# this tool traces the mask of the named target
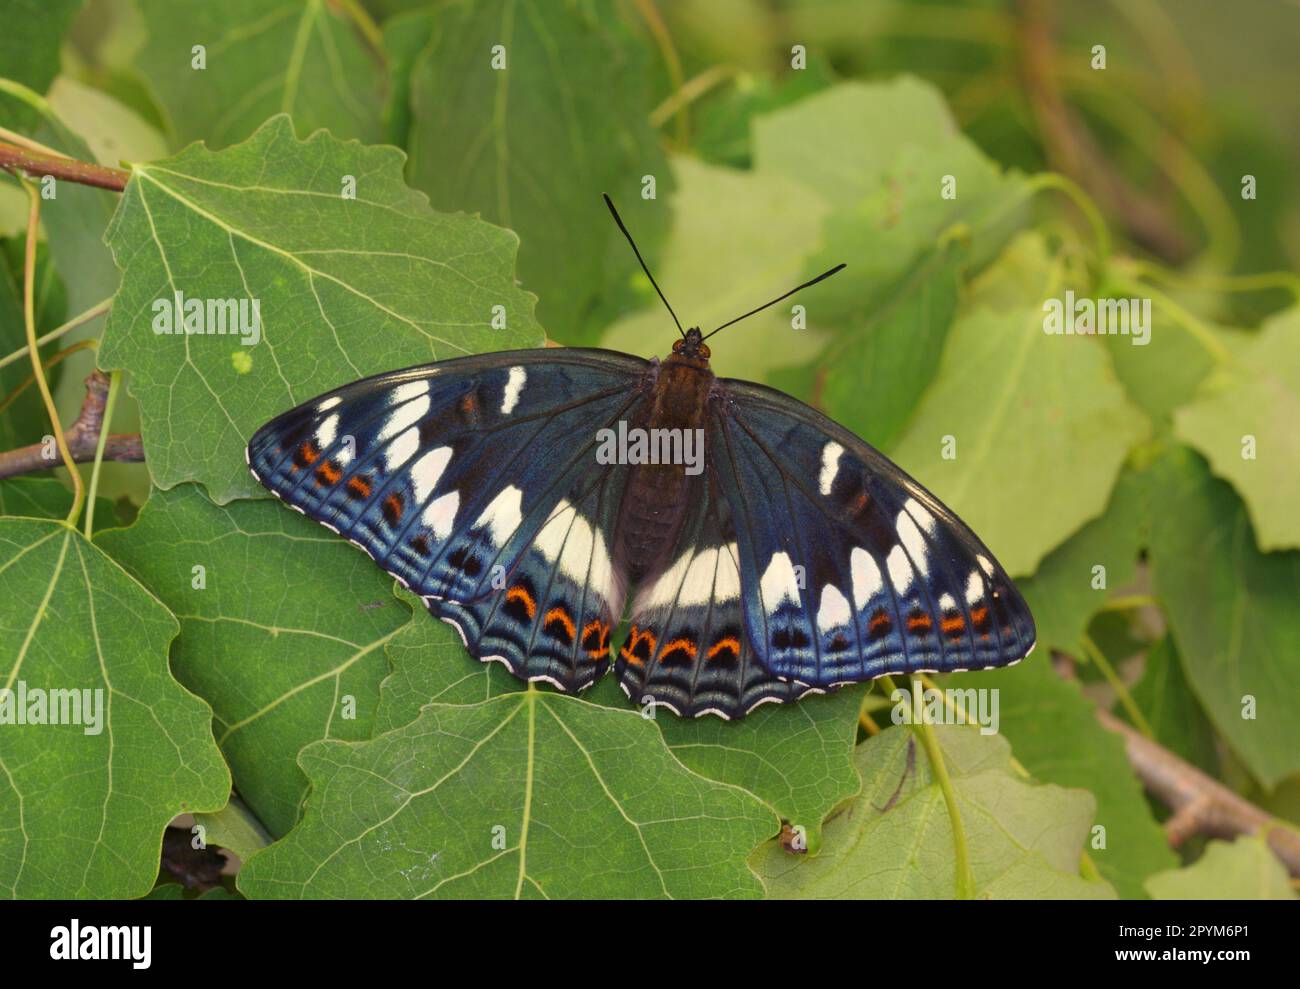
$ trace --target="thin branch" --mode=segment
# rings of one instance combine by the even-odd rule
[[[88,462],[94,460],[99,437],[103,424],[109,389],[109,377],[97,369],[86,380],[87,395],[77,418],[63,435],[74,462]],[[0,479],[52,468],[61,462],[45,457],[46,443],[37,444],[0,453]],[[145,459],[139,434],[110,434],[105,442],[102,460],[122,462],[141,462]]]
[[[36,342],[38,348],[64,335],[110,310],[112,302],[112,297],[104,300],[41,337]],[[0,359],[0,369],[20,359],[28,353],[29,349],[25,344],[24,346]]]
[[[81,184],[120,192],[124,190],[131,176],[130,172],[61,156],[51,155],[5,141],[0,141],[0,167],[12,171],[20,170],[32,176],[52,176]]]
[[[1148,738],[1104,709],[1099,708],[1095,715],[1103,727],[1123,737],[1128,758],[1146,789],[1174,812],[1165,827],[1171,845],[1176,847],[1195,833],[1228,839],[1264,832],[1269,846],[1293,876],[1300,877],[1300,834],[1203,772]]]

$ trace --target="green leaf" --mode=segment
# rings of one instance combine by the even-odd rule
[[[865,688],[861,686],[843,688],[826,699],[811,698],[794,705],[768,705],[733,723],[712,717],[684,719],[661,714],[655,720],[674,755],[689,768],[706,777],[739,785],[768,803],[782,821],[803,829],[809,854],[816,854],[821,846],[822,821],[832,809],[857,793],[862,785],[852,759],[858,726],[857,714]]]
[[[775,816],[804,827],[810,852],[820,844],[821,821],[832,808],[857,792],[861,784],[852,760],[862,688],[848,687],[828,697],[807,698],[796,705],[767,705],[739,721],[725,722],[717,718],[681,719],[661,711],[653,720],[673,754],[689,768],[710,779],[743,787],[769,805]],[[382,684],[374,734],[409,724],[427,703],[470,704],[522,690],[522,684],[497,663],[478,663],[467,655],[456,631],[422,611],[419,601],[411,598],[419,613],[386,646],[393,672]],[[626,698],[610,677],[581,696],[583,702],[621,712],[631,710]]]
[[[1175,414],[1175,434],[1206,456],[1216,475],[1231,481],[1243,499],[1261,551],[1300,548],[1300,469],[1300,439],[1294,425],[1300,421],[1300,308],[1293,308],[1266,321],[1255,340],[1242,350],[1241,358],[1204,383],[1200,398]],[[1248,436],[1253,438],[1254,452],[1248,459],[1245,448]]]
[[[754,854],[752,862],[773,897],[850,899],[951,898],[954,894],[955,859],[951,825],[939,786],[933,780],[922,746],[910,729],[886,730],[859,746],[857,759],[864,783],[861,795],[846,809],[826,822],[820,856],[791,855],[777,842],[769,842]],[[1010,749],[1005,741],[969,727],[935,727],[948,768],[971,853],[971,865],[979,898],[1106,898],[1114,895],[1108,884],[1079,878],[1078,863],[1095,804],[1086,792],[1023,782],[1010,776]]]
[[[14,898],[137,897],[149,891],[157,874],[163,828],[179,813],[217,809],[225,802],[231,780],[211,736],[209,708],[170,677],[166,650],[178,627],[166,608],[106,556],[61,522],[0,518],[0,565],[5,591],[0,600],[0,687],[13,692],[0,702],[0,891]],[[63,724],[33,723],[38,697],[47,722],[55,704],[61,706]],[[29,723],[14,723],[21,709]]]
[[[1240,836],[1232,843],[1216,840],[1209,841],[1202,857],[1190,866],[1160,873],[1147,880],[1147,888],[1152,898],[1160,900],[1296,900],[1300,896],[1292,886],[1286,869],[1273,854],[1262,836]]]
[[[5,30],[0,33],[0,77],[18,82],[39,94],[45,93],[58,73],[60,66],[60,45],[84,0],[7,0],[5,12]],[[20,112],[15,120],[6,122],[11,128],[16,121],[20,126],[29,126],[35,121],[36,113],[28,107]]]
[[[73,494],[70,488],[59,479],[51,477],[14,477],[0,480],[0,516],[15,516],[61,520],[67,517],[72,505]],[[113,502],[104,498],[96,498],[95,516],[101,526],[111,525],[115,516]]]
[[[164,489],[186,480],[200,480],[218,502],[264,492],[247,473],[243,446],[247,437],[271,417],[329,388],[369,374],[478,351],[535,345],[543,338],[531,314],[533,299],[513,284],[514,235],[477,219],[435,213],[401,181],[401,153],[389,147],[365,148],[318,133],[303,142],[295,138],[287,117],[277,117],[244,143],[216,154],[196,145],[165,161],[137,166],[107,236],[124,274],[99,354],[101,366],[131,371],[131,391],[140,400],[145,447],[152,478]],[[154,329],[157,301],[167,302],[177,290],[188,300],[259,300],[261,342],[249,347],[239,335],[158,334]],[[357,178],[356,199],[339,195],[346,174]],[[498,305],[508,329],[490,328]]]
[[[1188,681],[1211,721],[1258,780],[1269,788],[1300,769],[1300,748],[1296,744],[1296,725],[1300,723],[1300,697],[1295,689],[1294,657],[1300,653],[1300,552],[1259,553],[1245,507],[1229,485],[1213,477],[1202,458],[1182,447],[1173,449],[1152,468],[1151,570],[1154,587],[1165,609]]]
[[[221,507],[212,504],[195,485],[185,485],[169,491],[154,490],[133,527],[102,532],[98,544],[159,596],[181,621],[181,635],[172,648],[172,665],[179,680],[213,705],[216,737],[232,769],[238,791],[273,835],[283,834],[296,822],[307,784],[295,761],[302,746],[321,738],[362,739],[370,736],[380,682],[389,670],[383,647],[410,619],[410,610],[392,598],[392,580],[357,548],[276,502],[240,502]]]
[[[800,184],[782,176],[737,171],[678,156],[671,164],[677,187],[674,225],[655,275],[685,326],[699,325],[706,331],[763,303],[808,277],[806,260],[820,243],[822,221],[829,207]],[[769,369],[803,362],[826,342],[815,319],[809,322],[809,330],[792,333],[790,310],[777,306],[716,337],[715,368],[722,375],[763,381]],[[616,322],[604,336],[601,346],[649,357],[666,355],[676,332],[671,319],[647,283],[645,309]]]
[[[752,165],[752,131],[755,118],[793,104],[832,85],[836,79],[826,60],[811,53],[805,69],[787,72],[781,79],[747,73],[740,73],[723,93],[703,102],[692,115],[692,150],[701,158],[716,164],[740,168]]]
[[[442,4],[431,21],[432,33],[415,63],[410,82],[410,175],[413,184],[427,192],[436,209],[474,211],[520,234],[519,272],[524,286],[538,294],[540,317],[554,338],[571,345],[591,344],[604,323],[592,320],[594,305],[636,270],[636,263],[600,199],[602,191],[613,196],[643,251],[652,257],[668,218],[663,204],[673,186],[657,137],[646,120],[650,109],[644,76],[644,46],[632,44],[616,30],[609,15],[599,19],[590,5],[532,0],[481,0]],[[643,176],[655,177],[657,200],[633,209],[641,200]],[[505,68],[493,68],[494,46],[504,47]]]
[[[212,149],[229,146],[253,133],[268,118],[278,113],[289,113],[302,135],[324,128],[340,138],[377,139],[382,74],[377,54],[367,49],[345,6],[321,0],[226,0],[220,5],[198,0],[138,0],[149,39],[136,58],[136,68],[147,78],[179,144],[203,139]],[[204,45],[205,68],[195,68],[195,45]]]
[[[974,529],[1012,575],[1032,574],[1047,553],[1104,510],[1118,471],[1130,447],[1148,434],[1146,417],[1128,401],[1113,375],[1106,350],[1092,337],[1045,334],[1042,305],[1028,300],[1004,309],[978,303],[953,324],[937,375],[892,453],[896,461],[953,509]],[[1014,243],[999,264],[1001,268],[1035,264],[1033,238]],[[1008,276],[994,268],[986,277],[994,284]]]
[[[887,449],[893,446],[935,373],[957,309],[960,263],[952,256],[935,252],[893,287],[896,293],[869,315],[849,317],[847,330],[839,334],[813,366],[815,403],[824,412],[877,447]],[[775,382],[782,385],[782,375]]]
[[[1112,589],[1124,587],[1134,581],[1139,553],[1144,544],[1146,517],[1145,486],[1141,475],[1127,469],[1119,474],[1104,514],[1089,522],[1043,560],[1033,576],[1016,581],[1036,620],[1038,648],[1046,655],[1052,648],[1080,656],[1081,638],[1094,614],[1104,605]],[[1095,566],[1105,567],[1105,587],[1095,588]]]
[[[1061,786],[1088,790],[1096,800],[1095,824],[1104,827],[1104,848],[1091,839],[1085,850],[1103,876],[1124,898],[1143,898],[1142,881],[1156,870],[1172,867],[1178,861],[1169,848],[1164,831],[1156,821],[1126,755],[1123,740],[1097,723],[1094,705],[1083,695],[1077,682],[1063,681],[1052,668],[1049,652],[1041,646],[1029,660],[1011,668],[958,675],[943,679],[942,688],[997,691],[998,731],[1012,746],[1018,760],[1036,780]]]
[[[492,897],[496,898],[637,897],[728,897],[760,895],[761,887],[745,865],[745,855],[777,826],[768,809],[742,790],[706,780],[683,768],[667,750],[653,725],[635,712],[603,709],[580,700],[530,689],[468,705],[432,704],[410,725],[361,744],[322,742],[305,749],[300,761],[314,785],[303,821],[288,837],[255,856],[241,871],[239,887],[249,897]]]

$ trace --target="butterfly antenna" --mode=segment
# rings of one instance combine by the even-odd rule
[[[706,334],[702,339],[706,339],[723,329],[759,312],[783,300],[805,288],[809,287],[833,275],[846,267],[844,262],[836,266],[774,299],[769,302],[754,309],[725,323]]]
[[[641,255],[638,248],[610,198],[607,194],[602,194],[604,200],[618,227],[626,238],[643,270],[671,315],[681,335],[685,339],[685,333],[671,306],[662,292]]]

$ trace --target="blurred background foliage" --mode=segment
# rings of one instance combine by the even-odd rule
[[[614,196],[677,312],[707,329],[840,260],[848,270],[799,299],[808,325],[794,329],[789,309],[770,310],[716,338],[717,372],[767,382],[819,407],[889,454],[970,522],[1021,583],[1040,623],[1040,652],[1015,669],[954,679],[1003,689],[1002,729],[1019,761],[1038,779],[1091,790],[1111,842],[1099,869],[1123,896],[1209,894],[1225,875],[1269,856],[1259,843],[1224,846],[1176,878],[1150,878],[1201,857],[1204,837],[1167,849],[1161,805],[1144,797],[1118,739],[1097,726],[1092,710],[1101,706],[1283,820],[1300,823],[1300,310],[1300,92],[1296,70],[1300,5],[1282,0],[965,0],[486,0],[476,3],[387,0],[6,0],[0,60],[0,122],[68,154],[109,164],[158,159],[200,139],[215,151],[243,141],[276,112],[288,111],[301,138],[316,130],[405,150],[407,181],[441,211],[476,213],[519,234],[518,276],[550,341],[663,355],[673,328],[604,212],[600,192]],[[113,295],[119,276],[102,238],[116,195],[72,187],[46,218],[40,270],[39,333]],[[1064,294],[1153,300],[1152,342],[1044,335],[1042,302]],[[22,194],[0,181],[0,353],[20,348]],[[46,428],[29,392],[0,410],[0,440],[5,448],[38,440]],[[112,464],[103,488],[129,521],[149,494],[145,467]],[[72,352],[55,372],[65,422],[75,417],[93,352]],[[469,63],[506,40],[512,82],[490,83]],[[131,432],[141,413],[125,393],[114,429]],[[209,38],[205,73],[190,70],[190,44]],[[6,395],[26,377],[21,362],[0,370]],[[956,177],[956,198],[941,198],[943,176]],[[1256,438],[1256,458],[1242,458],[1243,436]],[[62,345],[99,335],[93,322]],[[1293,895],[1284,875],[1270,890]]]

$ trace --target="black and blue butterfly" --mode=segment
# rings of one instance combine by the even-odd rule
[[[246,451],[253,476],[288,504],[357,544],[459,632],[471,656],[504,663],[517,677],[580,692],[608,671],[613,639],[628,615],[614,665],[623,690],[637,703],[662,705],[682,716],[741,717],[765,702],[782,702],[888,674],[1009,666],[1030,654],[1035,626],[1026,603],[990,552],[961,520],[898,467],[844,427],[781,392],[750,382],[714,377],[705,336],[697,327],[684,331],[673,313],[681,337],[663,362],[600,349],[523,350],[466,357],[381,374],[335,389],[279,416],[256,432]],[[600,430],[631,428],[704,430],[704,470],[693,475],[680,463],[603,464],[596,454]],[[773,301],[768,306],[838,271],[841,265]]]

